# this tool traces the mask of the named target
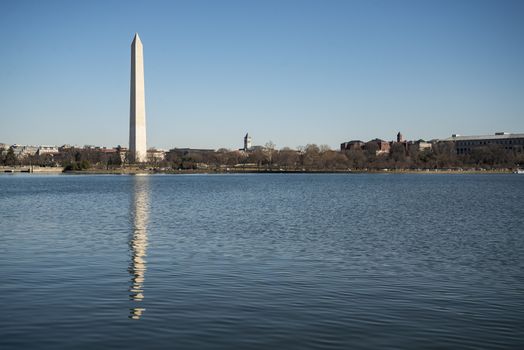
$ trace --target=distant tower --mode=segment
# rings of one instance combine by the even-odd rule
[[[129,140],[130,162],[147,162],[146,131],[145,97],[144,86],[143,46],[137,33],[136,32],[131,47],[131,72],[130,105],[130,135]]]
[[[404,141],[403,135],[399,132],[398,131],[397,138],[397,142],[399,142],[399,143]]]
[[[244,151],[248,151],[252,146],[252,140],[251,135],[250,137],[248,133],[247,132],[244,138]]]

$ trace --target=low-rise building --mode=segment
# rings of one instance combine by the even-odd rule
[[[59,152],[65,152],[72,151],[78,148],[76,147],[71,145],[65,144],[59,147],[58,148]]]
[[[492,135],[466,136],[462,136],[454,133],[450,138],[440,140],[440,142],[453,142],[457,155],[469,154],[476,148],[493,146],[497,146],[507,151],[523,152],[524,148],[524,133],[515,133],[497,132]]]
[[[340,148],[341,151],[358,150],[362,150],[365,144],[363,141],[359,140],[352,140],[350,141],[341,143]]]
[[[424,141],[425,140],[420,140],[416,141],[409,141],[408,144],[408,150],[411,155],[415,152],[421,152],[428,151],[432,150],[432,143]]]
[[[123,163],[127,161],[129,149],[125,147],[121,147],[119,144],[116,148],[117,152],[120,156],[121,162]]]
[[[112,155],[118,153],[118,149],[116,148],[109,148],[103,147],[96,150],[100,152],[100,153],[108,155]]]
[[[147,156],[148,162],[153,162],[151,163],[159,162],[164,160],[166,155],[166,151],[161,149],[151,148],[147,150]]]
[[[170,158],[170,159],[174,157],[190,157],[194,155],[201,155],[207,153],[213,153],[216,151],[212,149],[203,149],[181,148],[173,148],[166,153],[166,157]]]
[[[40,155],[50,154],[52,155],[60,153],[58,147],[54,146],[50,146],[42,145],[38,148],[37,154]]]
[[[371,151],[375,149],[376,155],[389,154],[392,150],[393,146],[398,152],[399,145],[403,148],[406,155],[408,155],[414,151],[432,150],[432,143],[423,140],[413,141],[409,141],[405,140],[401,132],[398,132],[396,136],[396,141],[392,141],[388,142],[378,138],[365,142],[358,140],[354,140],[341,143],[340,148],[341,151],[358,150],[364,150]]]
[[[23,158],[27,156],[33,156],[37,153],[38,149],[38,147],[34,146],[29,146],[16,144],[10,147],[13,149],[14,155],[18,158]]]
[[[367,142],[364,146],[364,149],[371,150],[375,149],[376,151],[376,155],[387,154],[390,152],[390,142],[385,141],[377,138]]]

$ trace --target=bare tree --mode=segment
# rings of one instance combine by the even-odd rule
[[[274,153],[275,151],[276,146],[271,140],[265,144],[265,152],[267,160],[267,162],[270,168],[272,167]]]
[[[250,153],[248,158],[250,163],[256,163],[258,169],[260,168],[266,159],[266,155],[264,151],[260,149],[256,149],[256,150]]]
[[[323,144],[321,146],[320,144],[319,151],[320,153],[324,153],[328,151],[331,151],[331,149],[329,145]]]
[[[315,144],[309,144],[305,146],[304,157],[304,166],[311,168],[317,168],[319,164],[320,156],[320,151],[319,147]]]
[[[278,162],[279,166],[287,168],[291,167],[295,168],[298,163],[299,159],[299,154],[298,152],[287,147],[279,151],[276,155],[276,161]]]
[[[365,155],[364,151],[363,151],[359,149],[353,149],[345,152],[348,162],[349,167],[357,169],[361,169],[365,167],[367,163],[366,155]]]

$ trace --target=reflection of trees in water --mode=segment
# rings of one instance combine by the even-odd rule
[[[129,243],[131,254],[131,260],[129,270],[131,275],[130,298],[133,302],[141,302],[144,298],[144,293],[143,286],[145,278],[145,273],[147,268],[145,259],[147,251],[147,227],[149,216],[149,177],[145,176],[134,176],[133,179],[134,186],[133,199],[131,206],[131,215],[133,222],[132,235]],[[135,307],[131,309],[130,318],[135,319],[139,319],[145,310],[144,308]]]

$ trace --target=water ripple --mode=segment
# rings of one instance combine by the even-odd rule
[[[176,176],[20,176],[0,176],[0,267],[3,310],[0,319],[0,348],[167,348],[256,348],[325,349],[426,348],[497,349],[520,348],[524,341],[524,229],[524,177],[507,175],[290,175]]]

